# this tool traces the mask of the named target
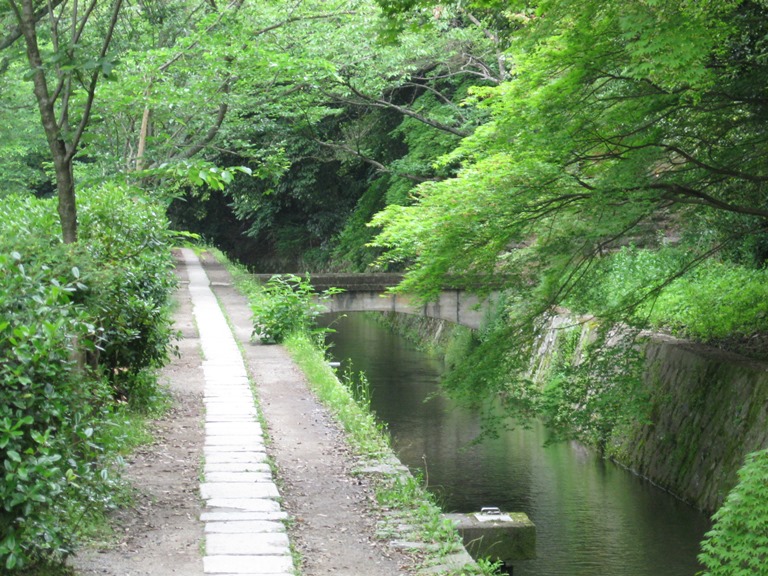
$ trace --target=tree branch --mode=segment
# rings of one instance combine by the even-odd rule
[[[405,107],[400,106],[388,101],[366,95],[358,90],[348,82],[344,82],[343,85],[350,89],[352,93],[362,100],[366,104],[374,107],[390,109],[394,110],[405,116],[413,118],[416,120],[439,130],[453,134],[461,138],[469,136],[471,132],[459,129],[433,120],[415,112]],[[340,102],[353,105],[360,105],[360,103],[353,100],[336,99]]]
[[[4,36],[0,37],[0,50],[6,49],[15,43],[18,39],[22,37],[23,33],[21,25],[17,24],[9,29]],[[47,15],[49,10],[49,5],[52,10],[67,0],[50,0],[47,4],[33,13],[34,22],[37,22]],[[16,12],[16,8],[12,11]]]
[[[406,174],[398,172],[373,159],[366,156],[359,151],[345,145],[328,142],[315,138],[314,141],[322,146],[332,149],[346,152],[360,159],[364,162],[376,168],[380,172],[390,174],[410,180],[419,183],[434,181],[442,181],[444,178],[432,177],[427,177],[410,174]]]
[[[90,82],[86,92],[86,100],[83,109],[82,116],[70,142],[67,147],[67,160],[71,160],[77,152],[77,148],[84,132],[90,120],[90,116],[95,95],[96,88],[101,71],[98,68],[92,73]],[[110,22],[99,53],[99,60],[103,60],[109,49],[117,23],[123,0],[114,0]]]
[[[219,106],[216,118],[213,124],[203,138],[196,143],[185,150],[179,156],[179,158],[188,159],[192,157],[204,149],[217,135],[226,117],[229,108],[227,102],[222,102]],[[220,92],[224,94],[228,94],[230,90],[233,77],[229,77],[221,87]]]
[[[666,192],[665,198],[677,203],[702,205],[729,212],[768,218],[768,210],[755,207],[732,204],[716,198],[703,192],[678,183],[656,183],[643,187],[648,189],[659,190]],[[632,190],[638,190],[642,188],[633,188]]]

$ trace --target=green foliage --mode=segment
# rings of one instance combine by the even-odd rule
[[[494,437],[509,426],[518,424],[527,425],[532,418],[542,417],[542,396],[541,385],[531,376],[531,359],[536,348],[536,337],[538,326],[533,317],[527,315],[524,305],[512,295],[504,293],[500,295],[495,307],[489,314],[480,330],[473,332],[460,332],[456,340],[448,348],[451,367],[441,383],[442,388],[455,400],[481,413],[482,436]]]
[[[346,269],[354,271],[364,271],[375,260],[376,252],[366,245],[372,240],[373,232],[365,225],[373,215],[384,207],[385,203],[384,198],[389,178],[385,176],[377,179],[370,183],[367,189],[358,201],[353,212],[347,220],[343,229],[336,237],[333,250],[333,260],[343,262]]]
[[[275,275],[264,285],[252,293],[250,300],[254,324],[253,337],[258,337],[262,343],[280,343],[294,333],[305,333],[319,342],[327,329],[317,328],[316,317],[324,312],[324,301],[342,290],[331,288],[320,293],[315,293],[308,276],[304,278],[290,274],[288,275]]]
[[[585,332],[582,324],[562,329],[550,353],[554,360],[541,376],[543,380],[542,416],[556,439],[579,438],[604,453],[614,434],[629,426],[647,422],[650,405],[642,379],[643,364],[642,347],[634,331],[614,329],[608,333]]]
[[[0,195],[33,191],[45,191],[48,180],[43,165],[45,159],[46,145],[44,139],[35,127],[38,113],[29,93],[28,84],[20,84],[11,80],[21,73],[18,66],[13,66],[6,76],[0,75],[0,94],[4,94],[0,101],[0,126],[9,127],[2,132],[3,137],[0,141],[0,180],[3,184]],[[20,106],[14,106],[12,102],[19,102]]]
[[[443,19],[438,29],[403,34],[399,46],[380,44],[376,38],[378,10],[369,0],[358,0],[329,8],[326,2],[306,2],[288,12],[280,4],[258,3],[247,7],[252,20],[272,30],[260,38],[246,63],[238,54],[230,66],[241,69],[232,91],[226,125],[221,129],[217,164],[246,163],[256,171],[268,150],[280,150],[283,172],[273,171],[275,177],[261,180],[237,179],[227,188],[227,196],[210,196],[217,204],[190,194],[173,206],[185,220],[235,257],[263,271],[281,272],[338,268],[349,263],[360,269],[369,266],[377,253],[365,246],[371,235],[363,226],[373,211],[383,208],[383,201],[408,204],[410,191],[418,181],[444,177],[453,168],[433,164],[437,156],[454,148],[460,134],[468,133],[478,120],[474,107],[459,106],[469,84],[485,83],[483,74],[457,68],[457,63],[475,54],[489,78],[495,76],[495,65],[486,63],[492,48],[482,31]],[[207,216],[224,210],[224,202],[237,220],[235,225],[249,236],[237,245],[231,241],[231,220],[215,222]],[[230,33],[241,34],[243,46],[253,42],[253,27],[243,18]],[[184,89],[178,98],[186,103],[200,91]],[[173,110],[163,103],[161,115],[173,117],[179,106],[175,99]],[[190,85],[198,79],[192,71],[181,80]],[[169,90],[168,84],[154,85],[150,92]],[[142,94],[136,90],[134,99],[124,98],[127,108]],[[212,41],[203,37],[200,46]],[[241,248],[245,241],[253,248]]]
[[[754,334],[768,332],[768,270],[749,269],[725,262],[709,261],[689,275],[676,280],[660,296],[648,314],[652,326],[670,331],[675,334],[704,341],[710,341],[728,338],[748,337]]]
[[[730,225],[731,231],[748,234],[747,220],[758,217],[764,226],[751,234],[763,234],[767,212],[761,183],[765,172],[764,157],[756,153],[765,134],[763,104],[745,96],[768,82],[764,57],[765,8],[757,3],[722,3],[708,11],[689,4],[548,1],[538,5],[538,15],[519,30],[506,55],[515,77],[495,87],[474,88],[472,102],[488,111],[491,118],[442,160],[462,165],[457,176],[442,182],[421,184],[414,193],[416,204],[407,207],[391,206],[373,220],[384,229],[373,244],[387,250],[382,262],[404,262],[412,268],[403,288],[429,295],[447,281],[468,285],[482,275],[505,274],[511,285],[536,299],[542,311],[585,287],[584,275],[601,255],[618,248],[630,238],[639,242],[654,241],[658,227],[685,228],[725,216],[744,225]],[[714,234],[703,239],[699,254],[717,246]],[[738,119],[727,112],[738,107]],[[686,50],[670,50],[684,43]]]
[[[82,196],[83,204],[80,211],[82,241],[88,256],[99,264],[82,271],[83,282],[89,286],[85,302],[91,311],[99,337],[99,352],[95,361],[112,384],[117,395],[129,401],[137,408],[150,407],[156,392],[153,378],[147,373],[163,365],[168,358],[169,342],[173,335],[168,299],[176,285],[170,249],[172,239],[162,207],[136,190],[114,186],[105,186],[98,189],[86,191]]]
[[[166,311],[173,280],[165,221],[157,206],[128,189],[105,187],[82,195],[82,231],[89,244],[63,245],[59,237],[55,203],[27,197],[8,197],[0,210],[0,455],[4,474],[0,480],[0,561],[7,571],[15,571],[39,562],[59,561],[73,550],[83,519],[103,511],[118,493],[112,471],[113,450],[119,444],[112,407],[117,396],[134,405],[147,407],[150,398],[135,394],[137,386],[156,395],[156,381],[148,379],[147,370],[158,366],[166,356],[171,323]]]
[[[649,327],[676,335],[706,342],[729,338],[742,338],[768,331],[768,270],[757,270],[729,262],[708,259],[691,269],[690,252],[682,248],[667,248],[652,250],[626,247],[598,262],[589,273],[584,290],[569,297],[566,302],[574,311],[594,314],[606,318],[618,318],[641,327]]]
[[[706,569],[701,576],[746,576],[763,573],[768,559],[768,488],[765,481],[768,476],[768,451],[763,450],[749,455],[740,471],[738,484],[732,489],[721,508],[713,515],[714,525],[702,544],[702,550],[699,559]]]
[[[99,420],[98,408],[106,399],[107,389],[98,379],[86,378],[74,369],[77,347],[85,345],[90,329],[85,312],[74,305],[72,295],[78,288],[74,274],[67,280],[52,277],[47,270],[35,269],[34,262],[23,263],[20,253],[0,254],[0,381],[0,452],[3,456],[3,475],[0,484],[0,535],[0,560],[8,571],[23,566],[45,555],[62,555],[72,546],[73,529],[66,524],[81,511],[82,502],[73,503],[72,496],[81,485],[95,484],[99,462],[98,448],[92,444],[94,420]],[[92,489],[84,492],[89,497],[98,497],[100,490]]]
[[[355,401],[364,411],[371,411],[371,395],[370,384],[364,372],[360,372],[356,374],[352,371],[351,367],[347,367],[339,378],[341,382],[350,392]]]
[[[454,176],[435,182],[424,182],[411,191],[411,205],[389,205],[370,221],[379,231],[370,246],[381,251],[380,266],[404,266],[408,273],[399,290],[431,299],[446,285],[473,291],[498,278],[515,300],[501,308],[496,325],[477,335],[447,385],[453,394],[487,408],[491,423],[498,405],[517,417],[541,416],[567,436],[580,435],[602,446],[627,418],[644,418],[644,400],[638,386],[637,354],[631,333],[606,335],[555,362],[544,389],[530,377],[530,358],[537,357],[543,319],[567,306],[600,317],[606,327],[625,322],[633,329],[650,327],[704,340],[747,336],[766,329],[766,276],[762,269],[768,213],[764,185],[768,164],[758,151],[765,142],[766,101],[752,97],[768,83],[765,2],[608,2],[545,0],[504,31],[505,61],[514,74],[498,84],[471,88],[466,104],[488,114],[485,122],[436,163]],[[386,2],[398,16],[438,5],[431,2]],[[714,259],[718,253],[754,268],[750,270]],[[623,248],[629,244],[643,246],[643,250]]]

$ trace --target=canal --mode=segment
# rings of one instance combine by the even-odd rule
[[[475,445],[471,442],[480,432],[481,423],[478,415],[456,405],[438,393],[443,366],[439,360],[414,349],[409,343],[364,315],[356,313],[333,320],[334,334],[329,335],[332,356],[346,366],[365,373],[371,387],[372,407],[379,419],[387,424],[397,455],[406,466],[419,472],[446,512],[474,512],[485,506],[496,506],[506,511],[525,511],[537,527],[537,559],[514,564],[514,576],[692,576],[701,568],[696,560],[701,539],[710,524],[704,515],[634,475],[603,460],[576,443],[557,443],[545,446],[547,437],[544,428],[516,429]]]

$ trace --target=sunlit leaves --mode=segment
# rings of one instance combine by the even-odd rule
[[[729,494],[724,504],[713,517],[714,525],[702,545],[702,552],[699,558],[706,568],[702,576],[749,576],[762,573],[768,561],[768,487],[766,480],[768,476],[768,451],[759,451],[749,455],[739,474],[739,482]]]

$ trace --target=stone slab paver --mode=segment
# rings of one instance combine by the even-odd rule
[[[260,482],[272,482],[272,476],[270,472],[242,471],[208,471],[205,475],[206,482],[224,482],[237,483]]]
[[[201,484],[200,489],[202,497],[207,500],[219,498],[227,498],[246,499],[250,498],[263,499],[275,499],[279,498],[279,494],[274,482],[260,482],[256,483],[230,482],[225,481],[223,482],[206,482]]]
[[[205,469],[206,474],[211,473],[234,472],[241,472],[246,473],[250,472],[271,473],[270,469],[268,464],[263,462],[252,463],[234,462],[206,462]]]
[[[208,521],[205,526],[205,533],[220,533],[225,534],[242,533],[281,532],[285,532],[285,526],[277,522],[266,520],[240,520],[234,521],[231,520],[227,521]]]
[[[280,510],[279,504],[276,500],[270,499],[248,498],[212,498],[207,501],[207,505],[212,508],[225,508],[233,510],[261,512],[276,512]]]
[[[183,255],[189,278],[189,289],[204,359],[202,367],[205,380],[204,401],[206,412],[204,456],[204,480],[200,486],[201,496],[207,505],[200,518],[205,524],[206,543],[203,564],[205,574],[220,576],[288,576],[294,573],[288,537],[283,523],[289,516],[279,507],[279,494],[267,462],[263,431],[259,421],[245,365],[233,334],[210,287],[209,280],[193,251],[185,249]]]
[[[237,462],[246,464],[251,463],[266,463],[267,459],[266,452],[254,451],[240,451],[226,450],[221,446],[204,446],[204,452],[207,463],[221,463],[226,462],[233,463]]]
[[[212,555],[204,557],[204,570],[205,574],[257,575],[293,574],[293,564],[290,556],[282,555],[269,556],[257,555]]]
[[[288,516],[286,512],[282,511],[265,512],[247,511],[235,511],[228,509],[225,511],[213,508],[210,508],[201,514],[201,520],[207,523],[231,522],[240,521],[244,522],[265,520],[274,521],[278,521],[287,520]],[[281,521],[276,525],[284,527]]]
[[[205,425],[206,434],[214,436],[252,435],[262,435],[263,433],[260,424],[253,422],[235,422],[207,422]]]
[[[247,555],[268,556],[273,555],[277,556],[287,554],[289,545],[288,536],[283,532],[228,533],[206,532],[206,553],[213,556],[218,555]]]

